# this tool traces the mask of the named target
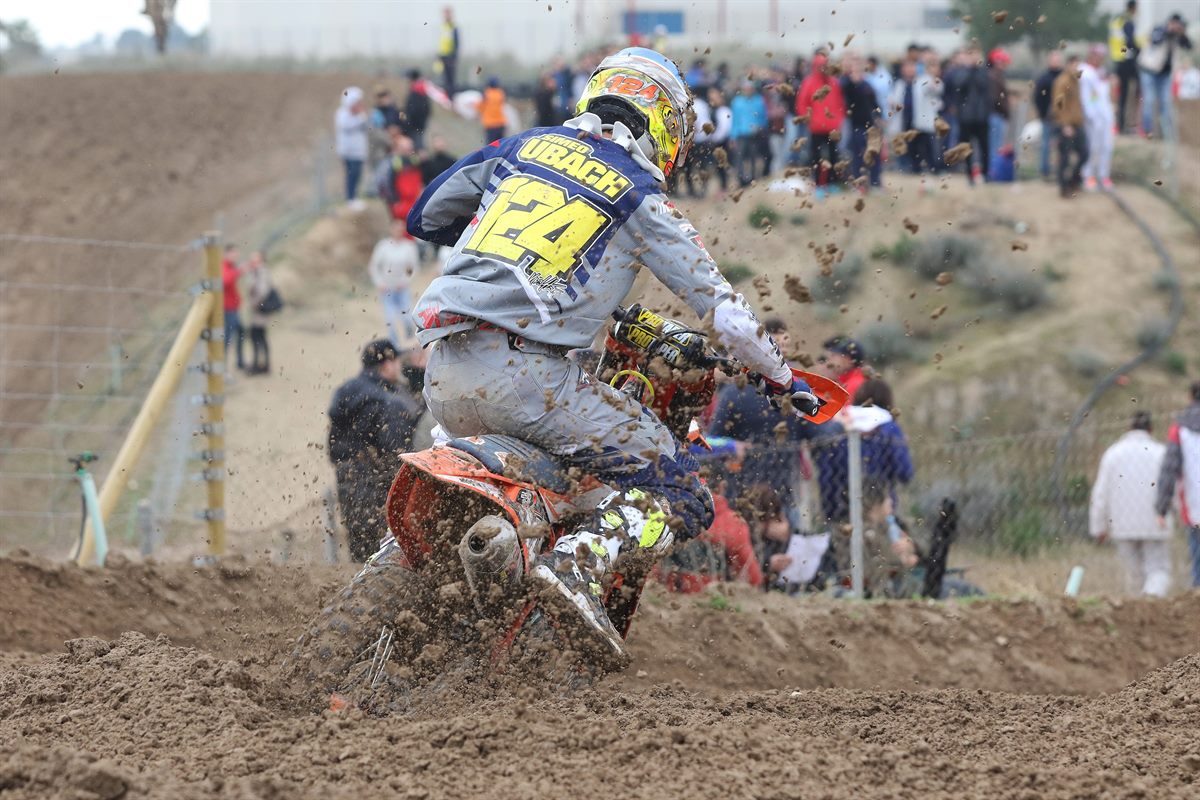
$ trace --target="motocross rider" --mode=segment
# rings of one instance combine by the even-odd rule
[[[630,290],[642,265],[713,326],[718,344],[760,377],[763,390],[773,396],[790,395],[801,413],[816,414],[819,401],[803,381],[795,381],[778,348],[744,300],[722,276],[695,229],[664,196],[662,184],[684,161],[692,141],[692,97],[676,64],[655,51],[634,46],[605,58],[593,72],[576,107],[577,116],[560,126],[533,129],[494,142],[467,156],[428,185],[407,218],[412,236],[454,249],[439,276],[414,307],[419,341],[430,349],[424,394],[433,415],[448,435],[508,434],[534,444],[614,487],[589,524],[564,537],[534,564],[530,575],[546,583],[562,604],[579,612],[600,648],[623,653],[623,645],[600,600],[602,579],[622,548],[643,548],[662,554],[675,538],[688,540],[712,522],[712,498],[695,474],[696,464],[656,416],[627,395],[599,382],[568,359],[567,350],[588,347]]]

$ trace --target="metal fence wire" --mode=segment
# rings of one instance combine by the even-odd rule
[[[21,547],[44,553],[69,553],[81,524],[80,490],[68,458],[88,450],[99,457],[91,468],[100,483],[163,360],[188,304],[187,286],[197,280],[195,246],[0,234],[0,552]],[[155,518],[163,520],[174,514],[184,482],[197,411],[188,404],[195,378],[187,378],[138,473],[141,478],[110,524],[117,540],[134,538],[138,506],[149,505]]]
[[[1043,548],[1089,535],[1089,499],[1103,452],[1130,428],[1131,417],[1096,414],[1082,424],[1065,451],[1060,453],[1063,427],[997,436],[905,436],[900,427],[886,426],[861,432],[861,478],[866,505],[888,495],[895,515],[919,543],[927,539],[945,499],[953,502],[957,510],[957,539],[1018,555],[1032,555]],[[851,450],[847,432],[834,422],[805,440],[735,446],[716,437],[714,453],[699,455],[714,490],[723,494],[760,536],[762,527],[754,521],[782,512],[795,532],[814,535],[848,527],[851,520]],[[1152,415],[1160,438],[1180,409],[1164,406]]]

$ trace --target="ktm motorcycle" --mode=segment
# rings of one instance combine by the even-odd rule
[[[472,673],[534,670],[540,681],[557,680],[567,686],[585,684],[602,671],[620,666],[578,647],[572,620],[558,619],[537,594],[540,584],[525,579],[536,557],[588,517],[611,490],[595,478],[565,466],[542,449],[509,435],[487,435],[450,440],[423,451],[404,454],[387,499],[388,537],[351,583],[317,616],[299,640],[290,663],[293,671],[336,709],[350,704],[376,709],[418,689]],[[734,376],[748,373],[713,349],[706,334],[636,305],[615,311],[595,374],[651,409],[682,443],[704,448],[695,418],[713,398],[716,369]],[[635,552],[619,558],[605,585],[604,601],[610,620],[623,637],[628,634],[644,583],[653,565]],[[849,399],[844,388],[827,378],[798,371],[821,401],[820,411],[807,419],[820,423],[831,419]]]

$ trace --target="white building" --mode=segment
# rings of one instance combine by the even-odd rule
[[[963,40],[949,14],[951,0],[211,0],[210,45],[213,56],[246,59],[260,58],[331,59],[363,57],[421,60],[434,56],[445,6],[453,7],[460,31],[463,69],[473,58],[512,57],[526,64],[540,64],[559,54],[568,56],[592,45],[627,41],[631,28],[650,35],[659,25],[666,27],[672,55],[687,61],[694,48],[735,45],[779,54],[782,59],[831,43],[839,50],[851,33],[856,49],[894,55],[914,41],[947,51]],[[1166,0],[1141,0],[1139,30],[1161,22],[1175,7]],[[1122,10],[1125,0],[1101,0],[1101,9],[1112,12]]]

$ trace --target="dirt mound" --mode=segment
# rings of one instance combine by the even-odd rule
[[[922,796],[932,798],[988,797],[1191,797],[1198,771],[1195,705],[1173,716],[1116,713],[1107,700],[1024,696],[956,690],[931,692],[789,691],[731,693],[718,700],[668,686],[647,690],[603,688],[566,697],[545,696],[534,688],[481,701],[455,702],[400,718],[372,719],[353,714],[311,716],[291,709],[286,699],[238,664],[133,633],[111,642],[88,638],[69,642],[68,652],[19,669],[0,679],[0,790],[13,797],[352,797],[382,791],[402,797],[531,797],[604,791],[622,796],[767,797]],[[1194,672],[1195,664],[1168,668]]]
[[[0,584],[6,588],[0,601],[0,651],[57,652],[66,640],[84,636],[115,638],[132,629],[150,635],[166,634],[179,643],[202,646],[211,651],[236,655],[251,652],[267,658],[286,645],[284,631],[298,631],[305,621],[348,577],[348,568],[300,568],[250,564],[240,559],[227,559],[217,566],[200,568],[182,564],[133,563],[119,560],[105,570],[83,569],[71,563],[53,563],[38,559],[0,558]]]
[[[1027,693],[1090,694],[1113,691],[1193,651],[1200,638],[1200,594],[1183,595],[1168,601],[983,601],[951,603],[895,602],[854,603],[739,591],[728,595],[669,595],[654,587],[646,595],[630,638],[633,667],[607,682],[625,688],[667,684],[712,693],[754,689],[865,688],[915,689],[964,687]],[[214,567],[120,562],[103,571],[30,559],[0,559],[0,652],[59,652],[66,640],[82,637],[113,639],[130,630],[199,648],[222,658],[252,658],[257,673],[267,674],[283,659],[306,623],[353,573],[350,567],[297,568],[229,559]],[[19,664],[28,659],[12,655],[0,663]]]

